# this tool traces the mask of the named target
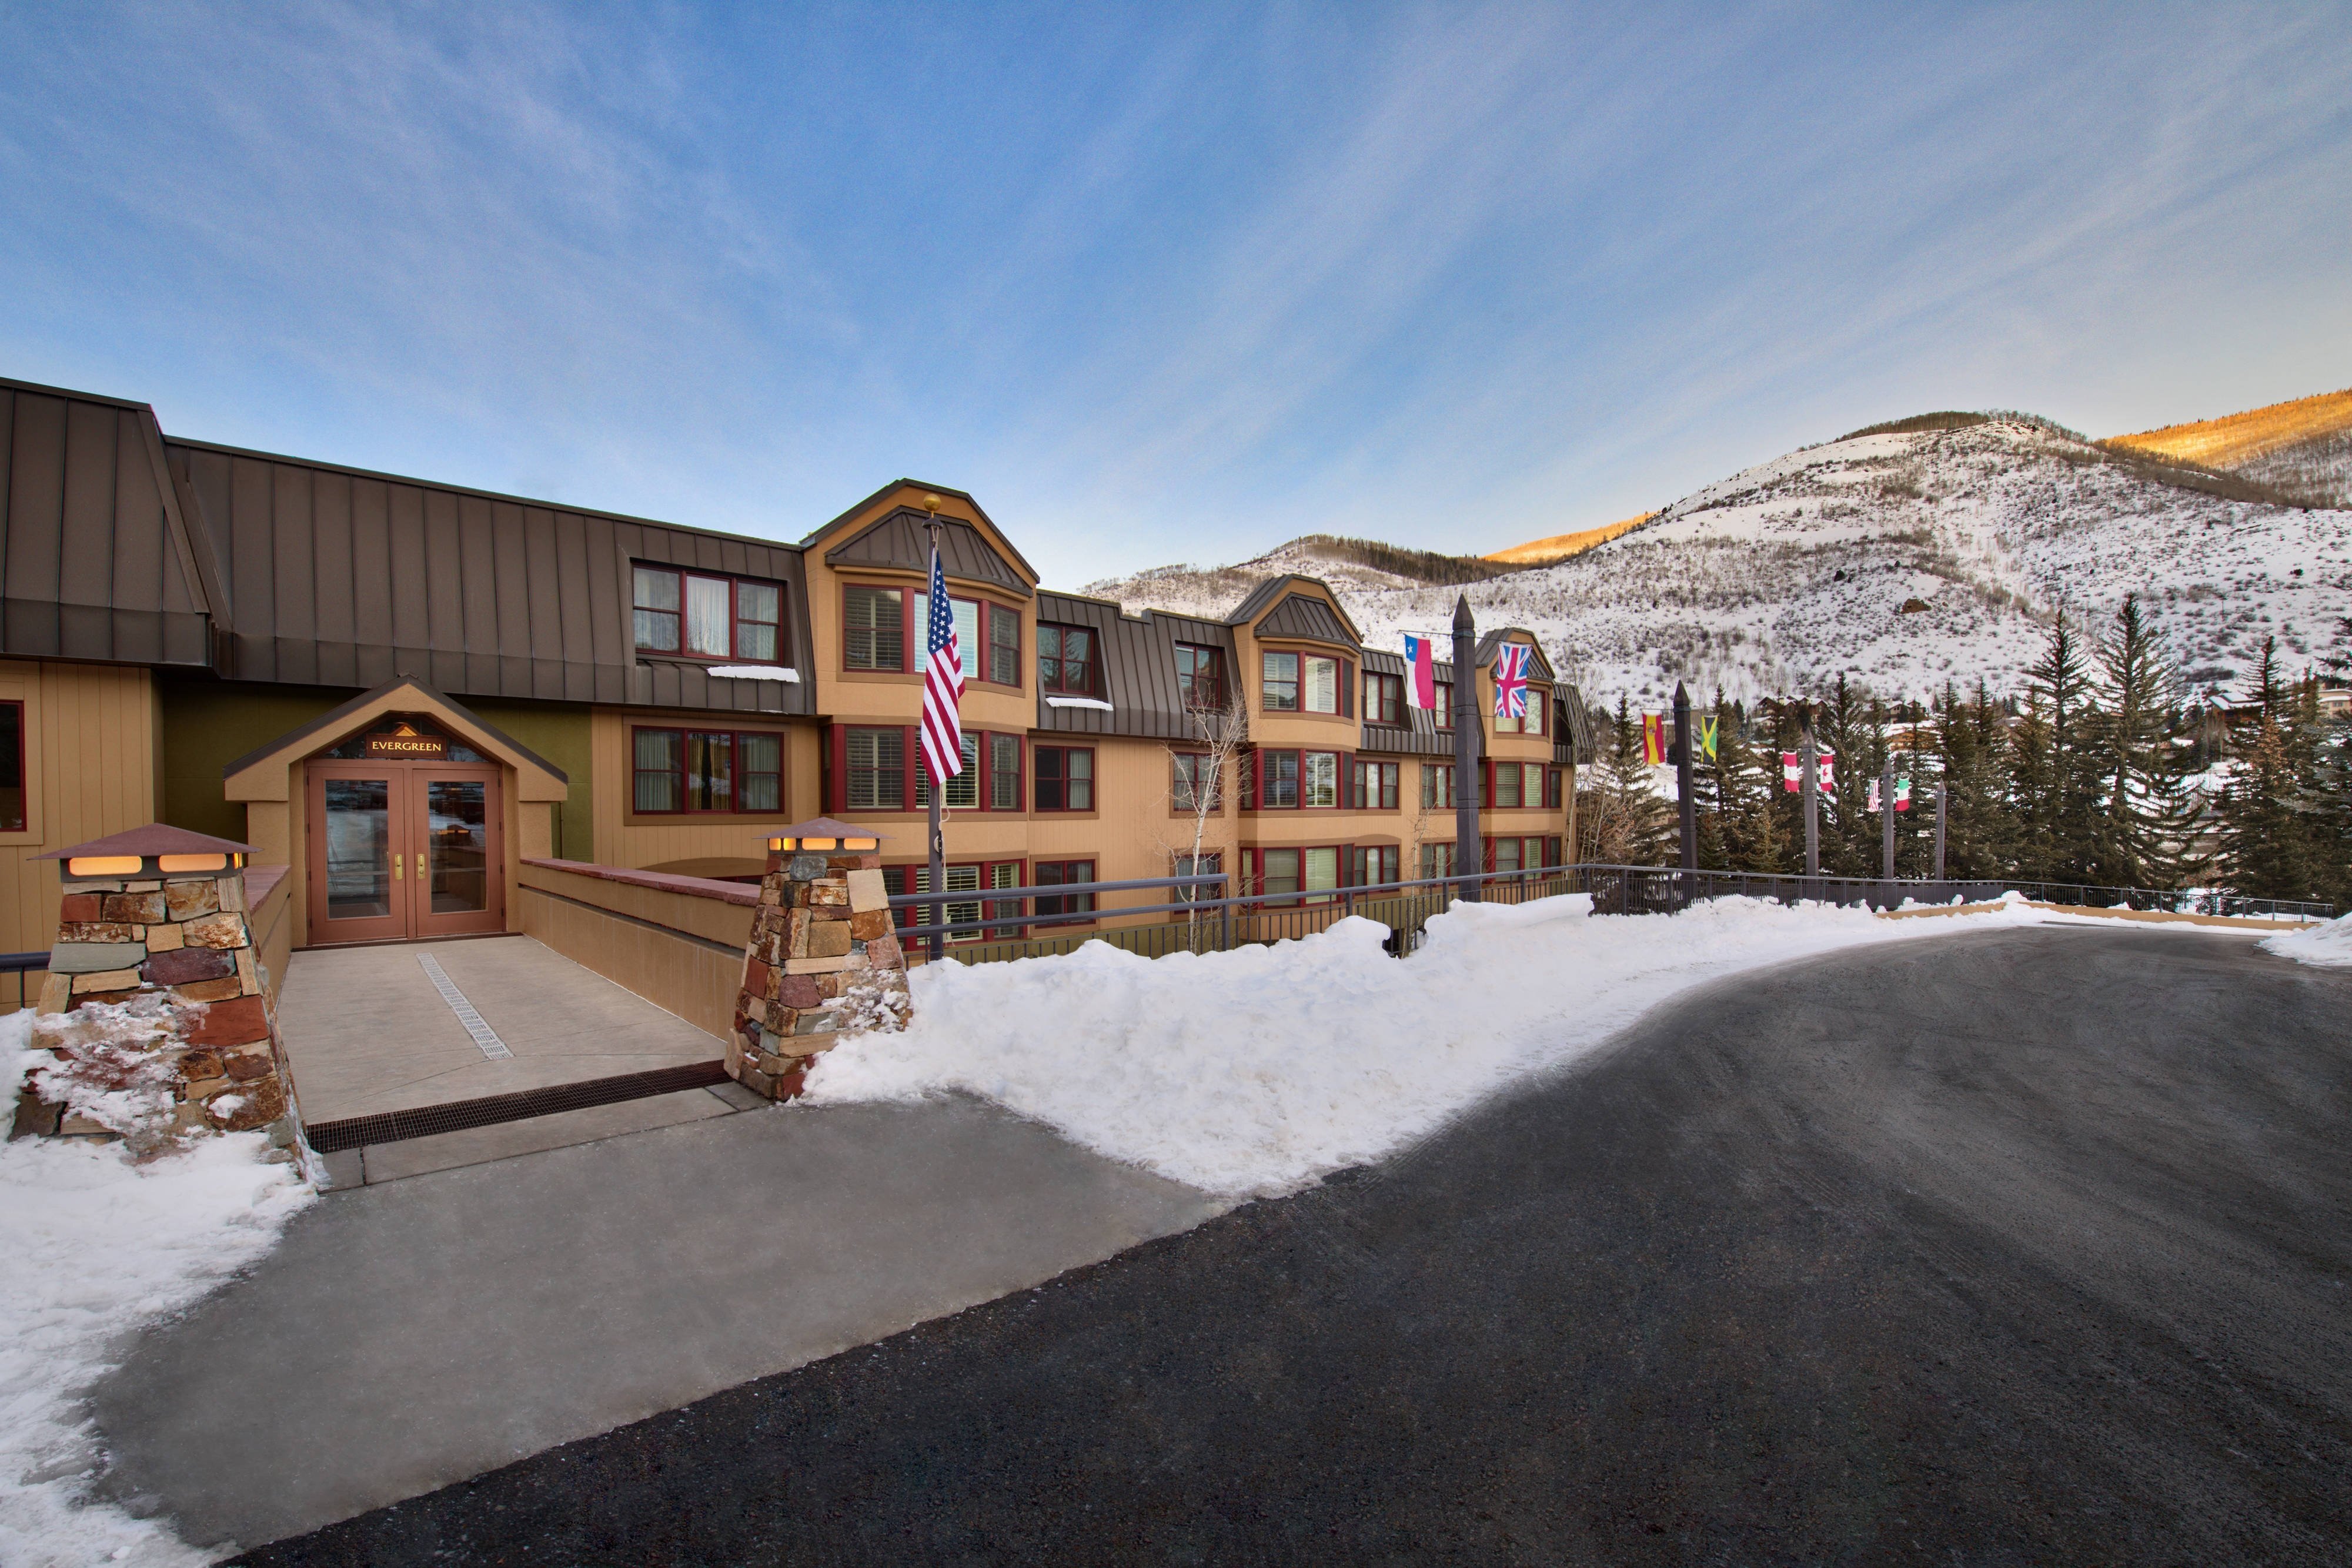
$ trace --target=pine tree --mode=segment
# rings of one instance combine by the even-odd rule
[[[2088,750],[2097,719],[2091,697],[2092,675],[2066,613],[2059,612],[2042,655],[2027,672],[2026,710],[2012,754],[2023,770],[2013,772],[2012,797],[2022,828],[2019,869],[2024,876],[2053,882],[2081,883],[2092,880],[2096,862],[2099,809],[2097,768]]]
[[[1980,676],[1972,697],[1964,705],[1948,684],[1937,706],[1939,760],[1947,790],[1947,876],[1956,879],[1986,880],[2006,876],[2015,870],[2017,827],[2008,796],[2008,720]]]
[[[1580,769],[1578,805],[1580,861],[1604,864],[1664,865],[1672,858],[1675,830],[1674,813],[1659,792],[1652,768],[1644,762],[1640,727],[1632,716],[1627,699],[1621,695],[1616,713],[1605,730],[1606,741],[1588,787]]]
[[[2311,803],[2318,780],[2319,738],[2315,733],[2315,688],[2306,713],[2278,666],[2274,639],[2266,637],[2252,685],[2244,700],[2253,715],[2235,740],[2239,754],[2233,773],[2216,802],[2221,862],[2230,887],[2245,896],[2293,900],[2318,899],[2326,878],[2320,844],[2315,843]]]
[[[2168,889],[2180,886],[2202,863],[2190,847],[2200,806],[2187,786],[2180,747],[2174,744],[2174,716],[2180,702],[2179,680],[2142,615],[2136,596],[2126,594],[2110,633],[2098,646],[2105,701],[2093,731],[2101,809],[2093,832],[2092,880],[2111,885]]]

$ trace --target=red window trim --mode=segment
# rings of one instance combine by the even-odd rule
[[[1211,758],[1212,754],[1204,751],[1171,750],[1171,807],[1173,813],[1184,816],[1193,815],[1197,808],[1177,804],[1175,798],[1175,778],[1176,758],[1193,758],[1205,761]],[[1209,807],[1209,813],[1222,815],[1227,804],[1227,779],[1220,773],[1212,775],[1212,800]]]
[[[1360,680],[1363,683],[1380,682],[1383,695],[1394,692],[1393,717],[1373,718],[1369,701],[1364,706],[1363,722],[1395,728],[1408,722],[1409,710],[1404,700],[1403,677],[1365,668],[1360,672]],[[1382,709],[1389,710],[1389,705],[1383,700]]]
[[[1031,742],[1033,759],[1029,773],[1029,806],[1033,814],[1052,815],[1090,815],[1099,811],[1101,804],[1101,785],[1098,748],[1093,746],[1075,746],[1055,743]],[[1090,764],[1089,779],[1091,801],[1088,806],[1081,808],[1062,807],[1045,808],[1035,804],[1035,787],[1039,775],[1034,762],[1034,753],[1045,749],[1087,752],[1094,759]],[[1066,800],[1068,775],[1066,769],[1062,777]]]
[[[1265,894],[1265,855],[1269,852],[1297,852],[1301,856],[1299,874],[1303,884],[1305,873],[1304,853],[1313,850],[1329,849],[1335,852],[1339,880],[1333,889],[1309,891],[1302,888],[1297,893],[1273,896],[1317,904],[1339,898],[1340,892],[1352,884],[1353,841],[1332,843],[1313,843],[1243,846],[1244,872],[1248,894],[1254,896]]]
[[[787,738],[784,731],[681,723],[631,725],[628,729],[629,795],[626,815],[636,817],[770,817],[781,815],[787,811],[786,781]],[[638,733],[646,731],[676,734],[681,737],[681,756],[676,774],[680,800],[685,798],[683,739],[688,734],[728,735],[736,744],[730,753],[733,758],[740,758],[740,740],[746,736],[773,737],[778,742],[778,803],[775,807],[746,809],[735,804],[725,810],[700,810],[685,804],[667,811],[642,808],[636,804],[635,783],[637,772],[635,742]],[[740,792],[734,786],[744,771],[740,766],[731,766],[730,800],[740,800]]]
[[[1041,619],[1037,623],[1037,642],[1042,651],[1043,632],[1049,628],[1057,631],[1076,631],[1086,633],[1089,640],[1089,652],[1087,662],[1090,689],[1075,693],[1065,686],[1047,686],[1041,672],[1038,685],[1039,695],[1088,697],[1101,700],[1107,689],[1107,674],[1104,662],[1101,632],[1097,627],[1076,623],[1051,622]],[[1068,663],[1057,657],[1057,663]]]
[[[1039,927],[1040,935],[1080,930],[1097,925],[1099,917],[1104,912],[1097,901],[1088,911],[1079,912],[1089,915],[1085,919],[1056,918],[1051,925]],[[1079,858],[1055,861],[1033,860],[1029,874],[1033,877],[1042,874],[1039,869],[1045,864],[1066,865],[1084,865],[1090,868],[1089,874],[1080,880],[1084,882],[1099,881],[1099,857],[1090,854]],[[1097,894],[1058,895],[1040,893],[1032,902],[1033,905],[1043,903],[1045,898],[1058,896],[1082,896],[1097,901]],[[1043,887],[1046,885],[1041,882],[1031,882],[1029,885]],[[1046,912],[1040,909],[1032,912],[1043,916]]]
[[[634,653],[662,658],[713,664],[740,663],[750,657],[734,652],[741,623],[739,588],[745,583],[772,588],[777,591],[776,651],[765,663],[789,664],[790,644],[787,635],[790,601],[789,586],[779,580],[741,576],[655,561],[630,559],[632,583],[631,626]],[[639,570],[667,572],[679,578],[679,648],[673,650],[656,649],[635,643],[635,573]],[[698,653],[686,647],[686,598],[684,580],[689,576],[729,584],[729,654]]]
[[[1263,800],[1265,768],[1254,760],[1251,767],[1244,809],[1248,810],[1304,811],[1349,810],[1351,789],[1351,765],[1356,754],[1350,751],[1317,747],[1254,747],[1247,755],[1255,759],[1273,755],[1288,755],[1298,758],[1297,777],[1303,800],[1305,786],[1304,755],[1327,753],[1338,758],[1339,770],[1333,807],[1295,806],[1266,806]]]
[[[16,775],[15,786],[18,795],[18,817],[13,822],[0,819],[0,832],[21,833],[29,831],[31,792],[26,778],[26,759],[29,749],[26,734],[26,703],[20,699],[0,700],[0,706],[15,709],[16,716],[16,755],[15,760]],[[0,787],[5,787],[5,780],[0,780]]]

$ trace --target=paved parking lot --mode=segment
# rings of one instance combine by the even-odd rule
[[[767,1562],[2307,1563],[2352,1561],[2352,976],[2295,967],[2240,938],[2069,927],[1979,934],[1853,952],[1718,984],[1654,1015],[1580,1071],[1485,1108],[1405,1156],[1287,1201],[1255,1204],[1034,1289],[251,1554],[254,1564],[693,1563]]]

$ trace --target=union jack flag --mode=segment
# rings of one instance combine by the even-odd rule
[[[1524,644],[1507,643],[1499,648],[1495,671],[1495,717],[1525,718],[1527,710],[1531,649]]]
[[[933,789],[963,769],[959,704],[965,686],[958,637],[936,540],[931,552],[926,639],[928,653],[924,674],[921,734],[921,752],[927,776]]]

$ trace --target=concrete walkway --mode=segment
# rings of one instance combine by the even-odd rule
[[[718,1060],[725,1047],[715,1038],[526,936],[503,936],[302,951],[291,957],[278,1009],[303,1116],[312,1124]],[[499,1058],[473,1035],[422,961],[430,958],[509,1054]]]
[[[184,1315],[147,1331],[91,1403],[113,1464],[105,1487],[134,1509],[163,1512],[192,1544],[250,1546],[319,1527],[999,1297],[1208,1218],[1223,1207],[1202,1193],[1075,1148],[1045,1130],[973,1102],[748,1111],[330,1194],[299,1217],[270,1257]]]

